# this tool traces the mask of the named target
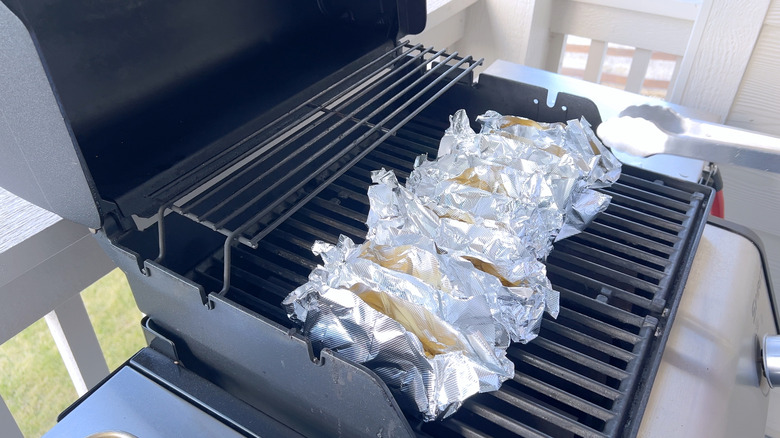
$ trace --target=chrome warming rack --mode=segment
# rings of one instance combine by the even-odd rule
[[[199,167],[191,170],[153,193],[152,197],[164,198],[203,167],[221,160],[250,143],[256,144],[221,166],[201,183],[181,193],[176,200],[160,207],[157,214],[159,249],[158,262],[165,257],[165,234],[162,217],[170,210],[205,226],[226,236],[224,244],[223,285],[217,294],[223,295],[230,289],[231,273],[231,249],[237,242],[255,249],[262,239],[378,146],[390,137],[458,82],[473,82],[473,70],[484,61],[459,57],[457,51],[450,54],[406,42],[381,55],[231,146],[222,150]]]

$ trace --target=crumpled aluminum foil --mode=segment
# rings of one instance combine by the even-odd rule
[[[447,258],[433,257],[409,245],[394,248],[373,246],[367,243],[358,247],[343,235],[336,247],[320,242],[315,245],[315,251],[320,251],[327,265],[318,267],[310,274],[308,282],[295,290],[282,302],[292,320],[302,323],[304,334],[316,345],[339,353],[344,357],[366,366],[378,374],[393,392],[399,404],[418,410],[426,421],[443,418],[454,413],[466,398],[478,392],[498,390],[502,382],[514,374],[514,365],[506,356],[507,343],[497,346],[495,338],[495,327],[484,296],[458,288],[466,285],[446,276],[437,279],[433,274],[441,272],[431,265],[429,270],[418,256],[434,264],[440,259],[450,264]],[[384,252],[393,262],[410,269],[412,275],[384,268],[370,260]],[[478,271],[472,267],[460,265],[461,272],[446,272],[471,282]],[[447,317],[454,319],[456,324],[449,324]],[[467,297],[458,297],[462,293],[472,294]]]
[[[521,216],[518,231],[528,233],[523,239],[536,257],[541,259],[550,253],[552,242],[575,234],[583,230],[595,216],[608,206],[611,197],[590,189],[609,186],[620,177],[621,163],[602,145],[584,118],[563,123],[539,123],[523,118],[503,115],[491,110],[476,119],[483,124],[479,134],[471,129],[465,110],[461,110],[451,117],[451,125],[441,142],[436,162],[421,162],[409,179],[408,188],[417,195],[432,195],[430,182],[432,178],[447,176],[453,178],[460,176],[467,158],[476,157],[497,167],[504,166],[504,173],[518,172],[530,179],[520,200],[528,219]],[[472,207],[473,199],[464,192],[459,198],[461,209]],[[488,183],[489,190],[495,193],[503,188],[479,178]],[[426,177],[434,167],[439,174]],[[510,225],[513,218],[507,218]]]
[[[471,264],[494,276],[507,290],[498,303],[502,318],[513,342],[527,342],[536,337],[544,310],[557,317],[559,308],[558,293],[551,288],[544,264],[532,256],[523,245],[522,238],[514,233],[512,229],[498,221],[476,217],[474,224],[447,217],[439,217],[434,210],[426,207],[421,199],[399,184],[392,171],[380,170],[372,173],[372,179],[376,184],[369,187],[368,192],[370,207],[367,223],[369,227],[367,239],[378,244],[391,245],[401,237],[409,235],[429,237],[435,243],[438,250],[445,252],[450,256],[469,260]]]
[[[484,126],[479,134],[472,130],[464,110],[451,117],[451,125],[442,140],[435,162],[419,156],[404,188],[392,172],[383,169],[372,172],[367,242],[358,245],[342,235],[336,246],[317,241],[312,250],[324,260],[311,274],[308,282],[291,293],[283,303],[291,319],[302,324],[304,333],[317,346],[328,348],[373,370],[387,383],[401,405],[418,409],[426,421],[445,418],[456,410],[473,393],[497,390],[503,381],[513,376],[513,364],[505,356],[509,341],[530,342],[537,334],[544,310],[557,317],[559,296],[551,287],[542,261],[550,251],[554,241],[580,232],[608,203],[611,198],[593,190],[618,180],[621,164],[602,146],[585,120],[543,125],[526,119],[489,112],[477,118]]]

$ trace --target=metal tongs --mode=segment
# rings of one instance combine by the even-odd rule
[[[619,117],[608,120],[599,126],[597,132],[604,144],[611,148],[633,155],[646,157],[657,154],[667,154],[693,158],[716,163],[736,165],[760,170],[780,173],[780,138],[770,136],[750,131],[685,118],[670,108],[648,105],[628,107],[620,113]]]

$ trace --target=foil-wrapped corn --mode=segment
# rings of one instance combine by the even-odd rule
[[[514,365],[505,355],[510,342],[529,342],[536,336],[545,310],[555,317],[558,312],[558,295],[550,286],[542,260],[549,254],[555,241],[580,232],[609,203],[609,197],[591,189],[611,185],[620,175],[620,163],[600,143],[585,120],[546,124],[489,111],[477,119],[483,124],[480,133],[474,132],[463,109],[451,117],[451,125],[442,139],[436,161],[419,156],[405,186],[400,185],[393,172],[382,169],[372,173],[367,241],[359,245],[342,235],[336,246],[318,241],[312,250],[323,258],[323,265],[313,269],[308,282],[291,293],[283,303],[291,319],[299,323],[314,345],[332,350],[373,370],[386,382],[402,406],[418,410],[426,421],[448,417],[473,393],[497,390],[503,381],[513,376]]]

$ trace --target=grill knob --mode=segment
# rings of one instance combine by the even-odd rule
[[[774,336],[765,335],[763,339],[763,346],[762,350],[763,354],[763,365],[764,373],[768,381],[769,386],[773,388],[777,385],[780,385],[780,335],[772,335]]]

